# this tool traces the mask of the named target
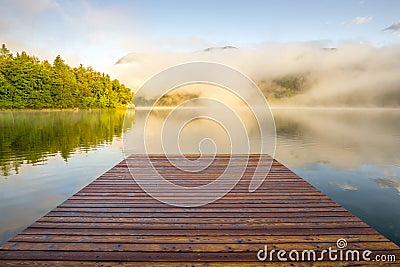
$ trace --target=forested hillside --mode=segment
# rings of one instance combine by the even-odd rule
[[[117,80],[113,80],[106,74],[98,72],[89,67],[71,67],[65,63],[63,59],[59,56],[55,58],[52,64],[45,60],[41,61],[36,57],[23,52],[12,55],[4,43],[0,50],[0,109],[20,109],[27,108],[32,109],[55,108],[113,108],[126,106],[130,101],[133,96],[130,89],[126,87]]]
[[[256,83],[259,88],[262,92],[266,98],[271,103],[275,104],[282,100],[286,100],[292,97],[306,92],[309,86],[307,83],[307,76],[299,74],[297,75],[289,75],[274,79],[269,79],[257,80]],[[162,107],[163,106],[174,106],[182,104],[186,100],[197,98],[201,96],[212,97],[211,95],[203,95],[198,92],[193,93],[189,91],[181,93],[176,93],[172,91],[162,96],[156,103],[156,106]],[[153,98],[146,98],[145,93],[140,96],[136,96],[135,100],[138,106],[151,106],[157,100]]]

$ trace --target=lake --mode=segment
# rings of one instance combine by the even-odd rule
[[[0,111],[0,240],[1,244],[25,228],[123,159],[123,136],[133,136],[144,127],[141,123],[144,112],[140,110],[127,112],[119,110],[87,111]],[[400,244],[400,109],[329,109],[307,108],[276,108],[272,110],[275,120],[277,136],[276,158],[303,178],[394,242]],[[181,132],[180,149],[186,153],[198,153],[200,141],[205,138],[214,139],[218,154],[231,151],[223,128],[210,122],[198,120],[193,122]],[[152,115],[156,121],[164,121],[168,114],[169,110],[159,110]],[[150,142],[150,153],[160,153],[162,148],[157,142]],[[149,138],[158,139],[156,133],[161,129],[157,126],[148,132]],[[196,109],[187,109],[186,114],[197,113]],[[213,146],[203,146],[204,151],[213,150]]]

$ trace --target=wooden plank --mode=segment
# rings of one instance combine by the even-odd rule
[[[93,266],[111,267],[115,266],[124,267],[145,267],[149,266],[156,267],[169,267],[173,266],[178,267],[189,267],[187,266],[196,267],[200,266],[215,267],[224,267],[228,266],[237,267],[248,267],[271,266],[271,263],[249,262],[235,262],[231,261],[221,262],[196,262],[192,261],[182,262],[171,261],[165,262],[153,262],[111,261],[70,261],[72,260],[64,261],[55,260],[53,261],[26,261],[12,260],[2,261],[0,258],[0,266],[7,264],[7,266],[30,266],[34,267],[39,266],[60,266],[73,267],[78,266],[82,267]],[[327,263],[325,260],[320,262],[296,262],[296,266],[303,267],[307,267],[312,266],[316,267],[337,266],[398,266],[398,262],[364,262],[361,264],[355,264],[352,262],[336,261],[331,261]],[[288,267],[288,262],[274,262],[272,266],[283,267]]]
[[[60,234],[54,235],[33,235],[21,233],[10,240],[12,242],[16,242],[20,241],[25,242],[45,242],[74,242],[105,243],[109,242],[114,243],[170,243],[174,244],[187,243],[208,243],[212,244],[245,243],[250,244],[267,242],[271,244],[290,243],[311,243],[334,242],[341,238],[345,238],[349,242],[353,243],[366,242],[387,242],[386,238],[380,235],[374,234],[359,235],[357,238],[351,235],[316,235],[312,236],[304,235],[287,235],[283,236],[253,235],[229,235],[225,236],[217,235],[212,235],[204,236],[187,234],[189,235],[174,235],[172,239],[170,236],[154,235],[128,236],[130,235],[106,235],[102,236],[92,235],[64,235]]]
[[[285,223],[314,222],[360,222],[359,218],[351,217],[300,217],[278,218],[240,218],[234,217],[212,218],[206,218],[202,217],[198,218],[143,218],[139,217],[129,218],[120,218],[98,217],[77,217],[79,216],[71,217],[44,216],[36,222],[61,222],[68,223],[87,222],[110,223],[144,223],[148,224],[157,223],[192,224],[196,223],[201,224],[218,224],[222,223],[235,224],[239,223],[246,224],[263,224],[280,223],[287,222]]]
[[[173,207],[157,201],[142,191],[132,178],[127,166],[127,161],[137,166],[137,171],[151,181],[144,155],[138,155],[121,162],[2,246],[0,250],[0,266],[190,266],[261,266],[269,262],[258,262],[257,251],[267,245],[270,250],[312,250],[319,251],[331,247],[335,249],[337,239],[344,238],[348,241],[346,249],[371,250],[374,255],[394,255],[400,261],[400,248],[278,162],[265,155],[217,155],[210,166],[199,174],[189,173],[174,168],[163,155],[150,155],[153,164],[162,175],[172,182],[185,186],[196,186],[210,183],[224,170],[229,160],[233,161],[234,171],[240,171],[239,166],[249,159],[245,173],[234,189],[218,201],[196,208]],[[275,266],[326,266],[380,265],[381,262],[330,261],[325,255],[319,262],[279,262],[277,258],[273,259]],[[256,192],[248,193],[248,186],[260,156],[272,162],[271,170],[267,178]],[[186,200],[192,197],[168,192],[165,188],[158,186],[159,192],[172,200]],[[221,190],[217,187],[206,192],[213,195]],[[395,266],[396,262],[385,262],[382,264]],[[199,155],[187,155],[191,159],[197,159]]]
[[[86,251],[54,251],[46,250],[38,251],[34,250],[22,251],[8,251],[0,250],[0,259],[11,260],[17,259],[22,260],[68,260],[95,261],[145,261],[178,261],[182,262],[193,261],[204,261],[208,262],[213,261],[221,262],[226,261],[257,261],[256,253],[255,251],[245,252],[196,252],[191,253],[187,252],[165,252],[161,251],[157,252],[136,252],[132,253],[132,251],[94,251],[89,253]],[[375,250],[376,255],[380,254],[391,253],[391,255],[400,256],[400,254],[392,251],[393,250]],[[323,255],[323,260],[329,263],[329,259],[328,255]]]
[[[299,229],[295,228],[267,229],[232,229],[223,231],[218,229],[173,229],[175,230],[165,229],[157,231],[153,229],[104,229],[94,228],[90,229],[72,228],[60,228],[54,229],[46,228],[48,229],[41,228],[29,227],[22,233],[31,234],[53,234],[86,235],[129,235],[133,236],[140,235],[167,235],[171,236],[178,235],[188,235],[192,234],[199,235],[236,235],[238,236],[245,235],[297,235],[301,233],[303,235],[314,235],[329,234],[336,235],[339,233],[343,235],[351,235],[376,234],[376,231],[369,227],[363,227],[349,228],[349,227],[337,229],[338,228],[315,228],[317,229],[309,228],[303,228]]]
[[[154,252],[196,252],[200,253],[206,251],[215,253],[236,252],[256,252],[264,246],[264,242],[259,244],[250,243],[226,243],[222,244],[208,243],[193,244],[181,243],[138,243],[109,243],[99,242],[95,243],[83,242],[56,242],[58,243],[47,242],[40,243],[24,242],[19,241],[17,242],[8,242],[2,248],[12,251],[83,251],[107,251],[111,252],[115,251]],[[389,250],[396,250],[397,246],[390,242],[359,242],[348,245],[348,249],[357,249],[380,250],[384,249]],[[335,246],[335,244],[331,242],[325,242],[313,243],[300,243],[296,244],[296,250],[317,250],[321,246],[328,248],[329,247]],[[289,243],[281,244],[271,244],[267,247],[270,249],[278,250],[282,249],[288,251],[292,250],[293,244]]]

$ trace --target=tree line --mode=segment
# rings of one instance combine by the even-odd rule
[[[47,60],[41,61],[36,57],[23,52],[13,55],[7,48],[4,43],[0,50],[0,109],[32,109],[59,108],[63,109],[70,108],[114,108],[123,107],[129,104],[133,96],[131,90],[117,80],[111,80],[109,75],[95,71],[90,67],[71,67],[58,55],[51,65]]]

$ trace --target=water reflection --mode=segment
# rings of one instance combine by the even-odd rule
[[[337,202],[396,243],[400,245],[400,149],[400,110],[370,109],[273,109],[277,133],[277,145],[276,158]],[[122,142],[120,138],[122,131],[128,137],[133,137],[143,131],[142,111],[127,113],[126,126],[123,125],[125,111],[120,111],[6,112],[0,112],[0,165],[4,174],[11,178],[0,180],[0,244],[34,221],[122,159]],[[225,131],[217,124],[210,121],[196,120],[183,129],[180,144],[184,153],[199,153],[198,143],[206,137],[214,139],[218,153],[230,152],[230,143]],[[154,129],[148,129],[148,137],[151,153],[161,153],[159,121],[165,120],[169,110],[158,110],[152,116]],[[259,135],[249,117],[249,121],[244,121],[248,134]],[[135,138],[127,138],[131,143],[129,147],[136,148]],[[198,114],[198,110],[186,109],[187,114]],[[163,136],[172,142],[177,138],[167,135]],[[255,138],[254,147],[260,141]],[[246,120],[246,115],[241,114],[241,118]],[[204,147],[205,151],[215,149]]]
[[[273,113],[276,127],[277,139],[277,146],[276,157],[293,167],[319,163],[329,164],[334,168],[352,170],[363,164],[380,164],[399,167],[400,149],[400,110],[370,109],[310,109],[273,109]],[[219,153],[227,153],[231,151],[229,140],[220,125],[202,120],[196,120],[183,129],[179,140],[182,151],[186,153],[199,153],[198,141],[207,137],[211,138],[216,142]],[[163,148],[161,144],[161,135],[163,124],[172,110],[166,109],[153,110],[146,125],[148,129],[149,149],[150,153],[163,153]],[[257,123],[247,110],[242,110],[236,109],[246,127],[246,132],[254,142],[253,147],[258,146],[260,133],[257,129]],[[131,153],[135,152],[134,136],[138,136],[143,133],[145,120],[143,111],[138,110],[136,114],[137,124],[127,133],[127,137],[133,141],[127,147],[132,148]],[[178,114],[170,124],[181,125],[181,118],[197,116],[204,113],[203,108],[180,110],[183,115]],[[163,134],[167,142],[177,142],[177,135]],[[247,136],[242,136],[242,140],[246,140]],[[246,148],[242,148],[239,152],[244,152]]]
[[[178,109],[156,108],[151,111],[147,119],[145,118],[147,111],[138,109],[136,112],[136,119],[134,127],[125,134],[125,144],[126,154],[136,154],[150,153],[157,154],[161,153],[174,154],[182,153],[186,154],[201,153],[209,154],[220,153],[231,153],[235,154],[252,153],[262,153],[273,154],[275,135],[272,118],[263,118],[259,121],[255,118],[250,109],[243,107],[231,107],[230,113],[220,107],[214,107],[210,104],[202,107],[187,107]],[[145,139],[145,147],[140,147],[136,141]],[[143,138],[144,130],[145,129],[146,138]],[[263,138],[263,147],[261,145]],[[261,129],[263,133],[261,137]]]
[[[349,182],[337,183],[332,182],[330,183],[334,186],[336,186],[343,190],[353,191],[358,190],[358,187],[355,186],[348,183]]]
[[[384,188],[392,188],[396,189],[399,194],[400,194],[400,180],[397,179],[399,178],[393,177],[389,178],[377,178],[373,180],[378,184],[379,187]]]
[[[134,111],[128,111],[124,122],[125,110],[94,110],[90,111],[22,111],[14,112],[8,111],[0,112],[0,165],[2,169],[0,176],[0,245],[11,238],[93,180],[123,159],[121,135],[124,131],[129,130],[134,122],[135,116]]]
[[[293,167],[317,162],[330,164],[339,168],[351,169],[361,164],[381,164],[398,165],[400,156],[400,110],[368,109],[305,109],[287,110],[275,109],[273,112],[277,129],[278,143],[277,157],[282,159]]]
[[[6,176],[14,173],[18,173],[22,164],[31,164],[36,165],[45,163],[49,156],[60,154],[64,160],[70,159],[71,154],[78,150],[85,151],[95,148],[102,144],[110,143],[114,137],[119,137],[125,129],[123,127],[125,112],[124,110],[96,110],[92,111],[50,111],[46,112],[40,111],[4,111],[0,112],[0,157],[1,175]],[[130,127],[134,121],[134,112],[128,112],[125,126]]]

